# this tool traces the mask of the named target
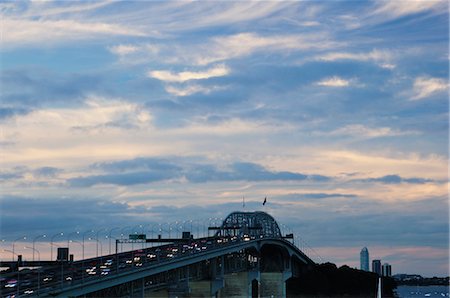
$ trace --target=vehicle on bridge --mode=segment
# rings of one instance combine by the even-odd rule
[[[215,231],[214,236],[202,238],[183,237],[164,245],[144,248],[76,261],[63,261],[23,273],[19,271],[13,273],[11,279],[3,286],[2,297],[14,297],[31,295],[64,297],[89,296],[96,297],[153,296],[202,296],[267,296],[282,297],[286,295],[286,281],[314,263],[306,254],[292,244],[281,231],[275,219],[265,212],[234,212],[227,216],[220,226],[208,228]]]

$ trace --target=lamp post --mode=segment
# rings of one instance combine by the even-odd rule
[[[24,246],[24,249],[31,249],[33,252],[37,252],[38,254],[38,260],[40,263],[40,254],[39,250],[36,249],[32,247]]]
[[[44,233],[43,235],[40,235],[34,238],[32,243],[33,253],[33,263],[35,260],[35,251],[38,251],[35,248],[35,244],[36,240],[42,237],[42,238],[46,238],[47,237]]]
[[[70,239],[69,242],[70,243],[76,243],[80,245],[83,251],[84,244],[78,241]]]
[[[40,264],[40,254],[39,250],[38,250],[33,247],[31,247],[25,246],[24,249],[29,249],[33,250],[33,263],[34,261],[34,252],[37,252],[38,254],[38,260]],[[38,277],[38,286],[37,293],[39,296],[40,286],[40,268],[37,269],[38,273],[37,271]]]
[[[14,261],[15,247],[15,242],[17,242],[17,241],[22,239],[25,240],[26,240],[26,236],[25,236],[18,238],[13,241],[12,246],[12,258]]]
[[[119,227],[115,227],[111,229],[110,229],[108,234],[109,244],[109,254],[111,254],[111,245],[112,231],[119,229],[121,228]]]
[[[51,237],[51,261],[53,260],[53,241],[55,237],[59,236],[63,236],[65,234],[62,232],[57,234],[56,234]]]
[[[19,265],[18,263],[17,272],[17,296],[19,296],[20,279],[20,270]],[[11,252],[13,257],[12,258],[13,262],[14,260],[14,255],[19,256],[14,252],[10,250],[4,249],[1,251],[7,252]]]
[[[85,275],[84,266],[84,256],[82,259],[82,266],[81,271],[82,279],[82,283],[84,283],[84,273]],[[69,240],[70,243],[77,243],[81,245],[82,249],[83,253],[84,251],[84,243],[82,243],[78,241],[73,240]]]
[[[13,255],[12,260],[13,262],[14,260],[14,255],[18,256],[16,253],[11,250],[3,249],[2,248],[2,252],[7,252],[12,253],[12,257]]]
[[[102,244],[98,239],[94,238],[88,238],[88,240],[95,240],[97,243],[97,245],[100,244],[100,252],[101,252],[100,254],[102,255]],[[97,253],[96,257],[98,258],[98,251],[97,249]]]
[[[71,236],[74,235],[79,235],[80,233],[80,231],[75,231],[77,232],[73,232],[67,235],[67,246],[69,249],[69,244],[71,241]],[[70,253],[70,250],[69,251]]]
[[[85,242],[85,238],[86,234],[91,233],[95,232],[93,231],[95,230],[89,230],[85,232],[84,232],[82,236],[82,257],[83,261],[85,257],[84,251],[85,252],[84,246]]]
[[[95,238],[97,242],[96,247],[96,255],[98,258],[98,244],[100,243],[101,246],[101,242],[99,240],[99,233],[102,231],[107,230],[104,228],[102,228],[96,232],[96,238]]]

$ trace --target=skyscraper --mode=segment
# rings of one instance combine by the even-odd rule
[[[361,250],[360,255],[360,269],[365,271],[369,271],[369,253],[367,248],[365,247]]]
[[[382,266],[382,275],[385,276],[390,277],[392,274],[391,269],[392,271],[391,266],[391,265],[387,263],[384,263]]]
[[[376,273],[381,276],[381,261],[379,260],[373,260],[372,263],[372,272]]]

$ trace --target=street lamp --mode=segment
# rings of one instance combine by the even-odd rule
[[[42,237],[42,238],[46,238],[47,237],[44,233],[44,235],[40,235],[34,238],[33,241],[32,245],[33,249],[33,261],[35,261],[35,244],[36,240]]]
[[[81,267],[82,271],[81,273],[82,277],[82,281],[84,284],[84,273],[85,275],[84,266],[84,257],[83,257],[81,262],[82,264],[82,269]],[[70,243],[77,243],[81,245],[83,253],[84,255],[84,242],[82,243],[78,241],[73,240],[69,240]]]
[[[16,253],[10,250],[4,249],[2,249],[2,252],[8,252],[12,253],[12,261],[14,261],[14,255],[18,256]]]
[[[57,234],[56,234],[51,237],[51,261],[53,261],[53,241],[55,237],[59,236],[63,236],[65,234],[62,232]]]
[[[37,252],[38,254],[38,259],[40,264],[40,254],[39,250],[38,250],[33,247],[31,247],[25,246],[24,249],[32,249],[33,251],[33,262],[34,260],[34,252]],[[40,286],[40,268],[37,269],[38,277],[38,288],[37,293],[39,296]],[[43,236],[45,236],[44,234]],[[39,235],[38,237],[40,237]]]
[[[19,263],[17,266],[17,296],[19,296],[20,280],[20,272]],[[11,252],[13,257],[12,258],[13,262],[14,260],[14,255],[15,255],[19,256],[14,252],[13,251],[4,249],[4,250],[1,251],[7,252]]]
[[[101,246],[101,242],[99,240],[99,233],[102,231],[106,230],[106,228],[102,228],[96,232],[96,238],[97,242],[96,249],[96,254],[98,258],[98,244],[99,242]]]
[[[69,249],[69,244],[71,239],[70,239],[72,235],[79,235],[80,233],[80,231],[75,231],[77,232],[73,232],[67,235],[67,240],[68,244],[67,245]]]
[[[119,229],[121,228],[119,227],[115,227],[111,229],[110,229],[107,238],[108,236],[109,242],[109,254],[111,254],[111,245],[112,231]]]
[[[25,240],[26,240],[26,236],[22,236],[24,237],[17,238],[17,239],[13,241],[12,246],[12,254],[13,254],[12,258],[14,259],[15,246],[15,242],[22,239]]]
[[[100,250],[102,256],[102,244],[98,239],[94,238],[88,238],[88,240],[95,240],[97,243],[97,245],[100,244]],[[98,249],[97,252],[96,257],[98,257]]]
[[[86,231],[84,234],[83,232],[82,239],[82,244],[83,242],[82,249],[82,259],[84,259],[85,258],[84,253],[85,250],[84,249],[85,238],[86,234],[91,233],[95,232],[93,231],[95,230],[90,230]]]

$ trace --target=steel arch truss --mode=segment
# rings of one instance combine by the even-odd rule
[[[282,234],[278,225],[274,218],[265,212],[233,212],[224,220],[220,229],[217,233],[218,235],[229,236],[246,236],[258,238],[264,238],[268,237],[273,238],[282,238]]]

